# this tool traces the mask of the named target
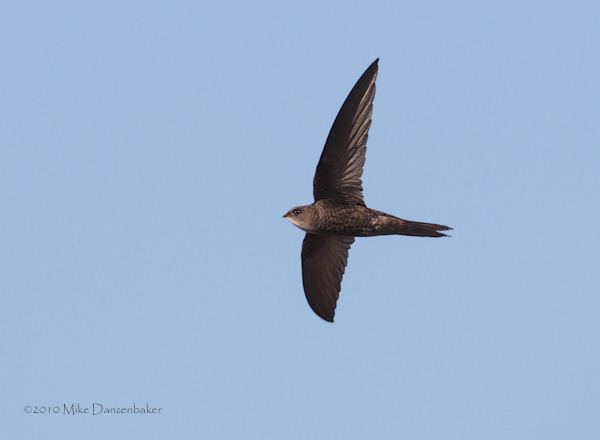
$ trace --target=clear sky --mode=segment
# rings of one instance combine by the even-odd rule
[[[519,1],[490,2],[308,1],[296,2],[110,1],[10,2],[0,4],[0,360],[0,438],[169,439],[600,439],[600,291],[598,250],[600,246],[600,7],[597,2]],[[280,217],[291,207],[312,202],[312,176],[331,123],[355,80],[377,56],[381,61],[364,178],[367,205],[409,219],[452,225],[452,239],[393,237],[360,239],[353,245],[333,326],[313,315],[303,296],[300,267],[302,232]],[[63,405],[145,406],[162,408],[160,414],[63,415]],[[60,407],[61,414],[26,414],[25,406]]]

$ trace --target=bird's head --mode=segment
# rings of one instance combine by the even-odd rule
[[[292,224],[305,231],[310,229],[311,219],[311,205],[305,206],[298,206],[293,208],[283,215],[283,217],[288,219]]]

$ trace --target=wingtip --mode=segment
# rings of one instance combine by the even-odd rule
[[[318,313],[317,312],[317,316],[318,316],[323,320],[329,323],[333,323],[334,321],[334,315],[326,315]]]
[[[379,58],[376,58],[368,67],[363,74],[359,80],[364,78],[367,77],[374,77],[377,75]]]
[[[330,313],[332,314],[326,313],[325,313],[322,311],[318,311],[313,308],[313,310],[318,317],[325,321],[329,323],[333,323],[334,321],[334,319],[335,313]]]
[[[329,310],[328,308],[324,310],[320,307],[319,307],[315,304],[314,304],[309,301],[309,305],[312,310],[314,313],[316,315],[323,320],[327,322],[332,323],[334,322],[335,311],[335,307],[334,306],[334,310]]]

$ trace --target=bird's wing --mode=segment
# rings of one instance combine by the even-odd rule
[[[354,237],[348,237],[328,235],[317,235],[307,233],[304,239],[302,249],[302,272],[304,291],[309,304],[313,311],[324,320],[333,322],[336,304],[339,297],[340,285],[346,267],[349,248],[354,241]]]
[[[343,104],[331,128],[319,161],[313,181],[313,190],[315,201],[326,199],[333,199],[355,204],[364,204],[361,179],[365,158],[366,146],[373,108],[373,101],[375,94],[375,84],[378,68],[378,58],[367,69],[356,83]]]

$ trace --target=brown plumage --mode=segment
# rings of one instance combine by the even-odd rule
[[[357,82],[343,104],[332,126],[316,169],[313,185],[315,202],[310,205],[293,208],[284,215],[296,226],[307,232],[302,247],[302,271],[304,290],[309,304],[315,313],[323,319],[332,322],[350,247],[356,237],[365,237],[381,235],[399,235],[437,237],[446,236],[441,231],[452,229],[443,225],[408,221],[383,212],[367,208],[363,199],[361,178],[365,159],[366,146],[373,108],[378,62],[378,58],[369,67]]]

